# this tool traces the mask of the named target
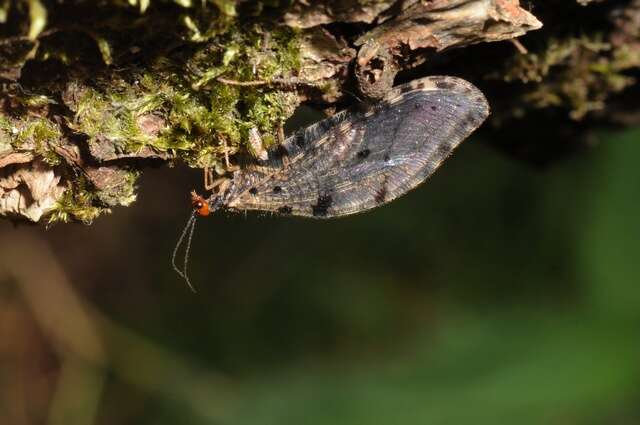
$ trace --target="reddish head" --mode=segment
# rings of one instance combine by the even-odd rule
[[[211,212],[209,205],[206,199],[199,195],[195,191],[191,191],[191,198],[192,206],[194,210],[198,215],[203,217],[208,216]]]

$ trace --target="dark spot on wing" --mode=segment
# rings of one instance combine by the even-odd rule
[[[387,191],[387,178],[386,175],[381,185],[377,190],[375,196],[375,201],[378,205],[382,204],[386,201]]]
[[[385,162],[391,161],[390,160],[390,156],[387,152],[384,156],[384,158],[383,158]]]
[[[422,84],[418,85],[409,84],[405,84],[405,85],[399,87],[399,94],[403,94],[419,89],[423,88],[423,86]]]
[[[284,157],[289,156],[289,153],[286,148],[282,145],[278,145],[273,152],[274,158],[278,159],[282,159]]]
[[[391,104],[389,99],[384,99],[379,102],[378,103],[381,109],[387,110],[393,107],[393,105]]]
[[[452,89],[454,86],[454,84],[450,82],[445,80],[440,80],[442,81],[436,81],[435,85],[436,85],[437,88],[442,89]]]
[[[251,187],[249,190],[249,193],[253,195],[255,195],[259,192],[258,191],[255,187]]]
[[[487,115],[484,110],[476,110],[473,112],[473,116],[475,117],[476,122],[478,125],[484,121],[486,119]]]
[[[368,157],[370,153],[370,150],[368,149],[363,149],[357,153],[357,157],[360,159],[364,159]]]
[[[326,216],[328,212],[328,208],[331,207],[333,201],[331,195],[322,195],[318,197],[316,205],[312,205],[312,211],[314,216]]]
[[[278,208],[277,212],[281,214],[291,214],[292,210],[293,209],[289,206],[286,205],[279,208]]]
[[[273,193],[281,193],[282,191],[282,190],[281,186],[274,186],[273,191]]]
[[[295,134],[294,144],[295,143],[299,148],[303,148],[306,145],[307,141],[304,131],[300,131]]]
[[[437,106],[433,105],[432,107],[431,105],[431,110],[434,111],[438,110],[437,109]]]
[[[448,142],[443,142],[438,145],[437,150],[440,159],[444,159],[445,158],[450,154],[452,150],[452,145]]]
[[[332,128],[332,133],[338,145],[345,144],[347,141],[346,135],[341,131],[340,132],[340,127],[337,126]]]
[[[480,105],[484,105],[486,104],[486,100],[481,94],[475,97],[474,98],[474,102]]]
[[[335,121],[331,119],[325,119],[317,123],[317,129],[319,134],[322,134],[326,132],[335,126]]]
[[[477,125],[479,121],[472,113],[470,114],[468,114],[465,118],[465,122],[467,126],[471,128],[475,128]]]

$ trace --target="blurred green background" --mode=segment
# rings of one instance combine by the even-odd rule
[[[181,169],[153,169],[141,179],[141,196],[133,208],[121,209],[89,226],[59,225],[45,232],[39,227],[0,225],[0,424],[431,424],[640,424],[640,171],[640,129],[597,133],[590,149],[544,168],[535,168],[502,155],[475,138],[465,142],[428,183],[392,204],[362,215],[329,222],[267,216],[219,214],[197,223],[190,268],[198,293],[194,294],[171,270],[169,256],[189,213],[188,190],[201,187],[199,172]]]

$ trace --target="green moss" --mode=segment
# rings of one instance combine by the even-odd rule
[[[60,142],[62,136],[60,128],[55,124],[45,118],[30,117],[21,119],[12,120],[4,116],[0,116],[0,130],[3,135],[3,139],[4,144],[9,144],[13,149],[28,150],[32,151],[41,157],[50,165],[56,165],[61,162],[61,158],[55,151],[53,147]]]
[[[236,16],[236,1],[234,0],[212,0],[212,1],[219,9],[222,14],[229,16]]]
[[[123,206],[128,206],[136,200],[137,196],[136,192],[137,186],[137,181],[141,174],[141,172],[137,170],[128,170],[125,180],[124,184],[121,185],[119,189],[118,200],[119,204]]]
[[[152,71],[140,74],[133,84],[122,80],[110,81],[102,90],[86,87],[78,87],[79,97],[75,105],[68,105],[76,112],[72,125],[74,130],[87,135],[90,143],[107,140],[123,152],[135,152],[146,146],[161,152],[169,152],[195,167],[213,166],[220,163],[225,156],[247,148],[247,129],[255,127],[265,134],[265,140],[273,141],[278,128],[293,112],[298,103],[297,95],[289,90],[279,90],[268,85],[257,87],[242,87],[218,82],[216,78],[222,75],[229,80],[244,81],[267,80],[294,75],[300,67],[298,35],[293,31],[286,29],[273,29],[269,31],[256,24],[244,31],[234,26],[218,36],[214,42],[204,44],[187,59],[185,66],[179,66],[176,58],[160,58],[152,65]],[[165,125],[158,133],[148,134],[139,127],[138,118],[145,114],[152,114],[163,119]]]
[[[214,0],[216,7],[186,0],[174,1],[181,6],[179,19],[150,21],[155,16],[154,0],[137,0],[124,3],[104,4],[104,10],[114,11],[112,20],[90,29],[78,28],[73,36],[62,31],[42,39],[36,50],[29,52],[34,63],[39,64],[63,77],[49,82],[35,82],[43,85],[38,93],[61,93],[53,97],[62,107],[50,107],[54,102],[50,96],[40,94],[16,97],[25,109],[38,112],[26,122],[17,121],[10,117],[0,123],[0,128],[13,147],[33,150],[51,165],[65,165],[52,147],[63,139],[62,130],[49,118],[52,110],[56,114],[67,107],[66,126],[77,136],[86,138],[91,154],[99,161],[108,161],[123,156],[135,156],[138,151],[155,151],[164,158],[173,157],[193,167],[213,166],[222,173],[225,157],[248,151],[248,130],[258,128],[266,146],[276,143],[278,129],[293,112],[299,101],[295,90],[274,83],[248,87],[219,82],[218,77],[234,81],[258,81],[284,80],[297,75],[301,67],[299,34],[294,30],[261,22],[259,16],[236,18],[236,2],[231,0]],[[75,184],[69,188],[51,216],[51,221],[79,220],[89,222],[109,206],[128,204],[135,199],[135,175],[131,174],[130,182],[114,188],[97,190],[87,183]],[[156,22],[153,33],[143,29],[152,27],[130,22],[130,12],[122,13],[122,9],[138,7],[140,22]],[[136,45],[130,46],[121,36],[127,30]],[[173,33],[173,48],[163,48]],[[91,76],[77,70],[91,69]]]
[[[98,190],[83,176],[76,177],[48,215],[48,223],[79,221],[88,225],[101,214],[112,212],[110,207],[118,205],[127,206],[136,200],[136,182],[141,173],[136,170],[127,170],[121,179],[115,179],[113,185]]]
[[[28,39],[35,40],[39,34],[43,31],[46,25],[47,21],[47,11],[43,4],[38,0],[28,0],[30,21],[30,25],[28,33]]]
[[[142,146],[153,143],[154,137],[144,134],[137,125],[136,118],[146,112],[155,108],[158,103],[156,96],[140,96],[131,89],[124,92],[114,92],[106,95],[95,90],[87,88],[78,102],[74,121],[72,125],[75,130],[85,134],[89,137],[89,144],[97,138],[109,141],[122,150],[133,151]]]
[[[9,145],[11,141],[9,137],[12,132],[13,126],[12,121],[2,114],[0,114],[0,129],[4,135],[6,136],[2,139],[4,143],[9,143]]]
[[[27,108],[31,109],[35,109],[42,108],[48,105],[57,103],[50,97],[45,95],[38,95],[32,94],[34,95],[21,95],[20,97],[16,97],[15,100],[22,105]]]
[[[67,189],[60,200],[56,204],[48,216],[48,224],[60,222],[66,223],[72,221],[80,221],[88,225],[101,214],[110,212],[110,209],[97,206],[94,205],[95,195],[92,191],[88,190],[84,187],[84,183],[79,180],[77,184]]]
[[[282,28],[267,30],[256,24],[250,30],[243,32],[234,27],[225,36],[224,50],[216,51],[204,50],[192,58],[189,68],[195,70],[192,87],[198,90],[209,99],[210,105],[205,114],[195,114],[197,123],[202,123],[203,119],[209,123],[202,134],[210,136],[199,139],[195,146],[197,150],[209,154],[204,156],[199,153],[194,156],[189,153],[184,158],[192,165],[200,166],[213,164],[203,164],[202,157],[209,157],[213,162],[220,161],[224,152],[224,143],[231,152],[248,149],[248,130],[256,126],[263,135],[263,140],[268,141],[276,140],[275,136],[277,129],[293,112],[298,103],[297,95],[289,90],[281,90],[267,85],[259,87],[239,87],[216,82],[215,78],[221,75],[230,80],[241,81],[263,81],[296,75],[300,67],[299,35],[293,30]],[[216,65],[200,75],[197,70],[204,68],[203,64],[212,59]],[[218,153],[217,157],[210,153]]]
[[[278,92],[261,93],[257,92],[246,98],[250,103],[246,116],[245,128],[257,127],[260,132],[264,134],[263,140],[267,140],[267,136],[275,134],[279,125],[284,123],[283,117],[289,117],[297,105],[297,98],[294,93]]]

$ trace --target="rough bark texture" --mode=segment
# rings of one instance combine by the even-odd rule
[[[525,8],[515,0],[379,0],[259,2],[220,0],[207,2],[139,0],[101,2],[25,0],[0,4],[0,216],[43,223],[76,220],[88,222],[117,205],[127,205],[135,200],[135,180],[148,164],[182,161],[193,167],[212,167],[223,174],[229,157],[258,156],[270,145],[277,143],[280,127],[302,101],[330,111],[356,101],[355,95],[368,101],[382,97],[394,83],[430,74],[451,74],[470,79],[482,89],[492,105],[493,114],[490,129],[492,143],[528,161],[541,164],[576,150],[586,129],[604,123],[632,124],[640,122],[636,99],[640,66],[640,0],[568,1],[527,2]]]

